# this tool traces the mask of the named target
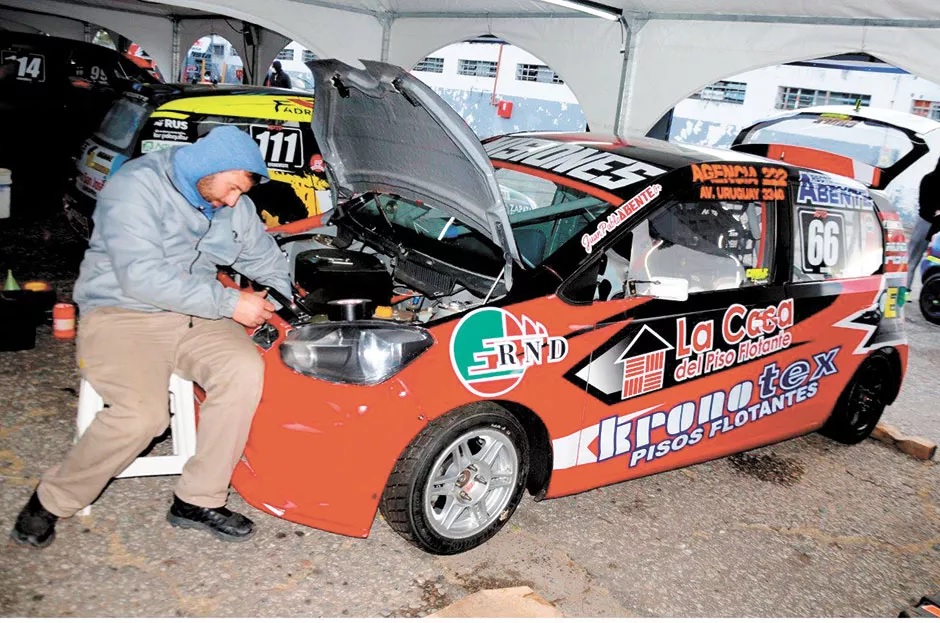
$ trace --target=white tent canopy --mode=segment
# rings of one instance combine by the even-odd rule
[[[139,43],[165,68],[178,64],[179,50],[173,50],[170,41],[192,41],[189,36],[209,24],[223,35],[228,20],[211,20],[213,14],[250,22],[264,28],[255,54],[265,68],[286,40],[294,39],[318,55],[353,62],[357,59],[378,59],[409,67],[439,47],[483,34],[493,34],[529,51],[555,69],[577,96],[592,129],[643,135],[665,112],[689,94],[718,79],[763,66],[848,52],[865,52],[935,82],[940,82],[940,9],[935,0],[848,0],[826,3],[803,0],[712,0],[705,4],[688,0],[604,0],[600,3],[621,11],[622,22],[605,20],[536,0],[265,0],[154,0],[146,3],[139,0],[0,0],[0,19],[32,9],[47,15],[72,15],[113,29]]]

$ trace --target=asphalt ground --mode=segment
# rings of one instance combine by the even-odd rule
[[[37,552],[0,541],[0,616],[410,617],[425,615],[480,589],[528,585],[567,616],[748,617],[893,617],[924,595],[940,591],[940,464],[912,458],[873,440],[848,448],[814,434],[705,464],[556,500],[524,501],[508,526],[482,547],[457,556],[435,557],[412,547],[377,517],[368,540],[343,537],[293,524],[250,508],[233,492],[229,505],[257,522],[257,535],[246,543],[223,543],[200,531],[173,529],[165,520],[175,476],[114,480],[87,516],[60,521],[55,544]],[[0,530],[8,531],[44,469],[59,460],[72,442],[78,382],[73,343],[52,339],[50,328],[42,326],[33,350],[0,353]],[[69,293],[83,246],[55,219],[36,224],[5,222],[0,226],[0,272],[12,267],[15,277],[51,279],[63,296]],[[937,415],[940,329],[925,322],[914,304],[906,308],[911,350],[910,366],[900,397],[883,418],[903,431],[940,441]]]

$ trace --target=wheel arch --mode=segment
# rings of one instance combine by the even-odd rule
[[[932,277],[936,275],[940,274],[940,264],[932,264],[926,269],[921,276],[921,283],[925,282]]]
[[[887,358],[891,366],[892,372],[886,397],[886,404],[892,404],[899,394],[902,380],[902,364],[900,354],[894,347],[884,347],[868,356],[880,355]]]
[[[498,400],[494,400],[493,403],[509,411],[519,422],[525,431],[529,445],[529,471],[526,484],[527,491],[538,501],[543,499],[547,491],[550,481],[553,462],[553,452],[550,438],[546,426],[542,420],[533,410],[517,402]]]

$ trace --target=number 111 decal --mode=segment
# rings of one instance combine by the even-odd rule
[[[253,139],[258,143],[263,159],[270,168],[289,169],[299,169],[303,167],[303,154],[302,135],[299,128],[259,125],[250,125],[250,133]]]

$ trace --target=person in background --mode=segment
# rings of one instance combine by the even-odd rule
[[[290,76],[282,70],[282,66],[279,60],[275,60],[272,65],[273,71],[270,73],[266,82],[268,86],[283,88],[291,88],[292,85]]]
[[[53,542],[55,524],[93,502],[113,477],[121,473],[168,426],[167,389],[172,372],[199,383],[208,396],[201,406],[196,453],[184,466],[166,518],[172,526],[207,530],[222,540],[242,541],[253,535],[253,521],[226,508],[230,477],[244,449],[252,419],[262,393],[264,362],[244,328],[262,325],[276,309],[264,293],[225,287],[217,278],[217,265],[228,266],[287,297],[291,294],[288,261],[257,217],[255,206],[245,193],[268,176],[267,168],[252,137],[233,126],[219,126],[193,144],[147,154],[125,164],[102,188],[93,216],[95,225],[73,292],[81,313],[76,345],[79,371],[103,399],[104,406],[61,463],[47,470],[16,521],[10,537],[15,544],[40,548]]]
[[[911,290],[914,280],[915,274],[923,256],[929,245],[931,239],[940,229],[940,159],[935,169],[922,178],[919,189],[919,214],[912,233],[909,244],[908,272],[907,289]]]

